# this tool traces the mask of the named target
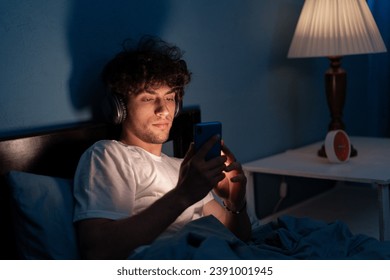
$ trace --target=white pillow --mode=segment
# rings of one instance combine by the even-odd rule
[[[75,230],[72,222],[74,201],[72,191],[72,180],[68,179],[39,175],[24,172],[12,171],[8,175],[8,184],[11,189],[12,204],[14,209],[14,223],[18,253],[22,259],[78,259],[79,255],[76,238]]]

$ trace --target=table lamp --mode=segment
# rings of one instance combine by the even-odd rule
[[[353,55],[386,52],[386,47],[381,36],[374,19],[365,0],[305,0],[295,31],[288,54],[288,58],[324,57],[328,57],[330,61],[330,67],[325,73],[325,89],[331,120],[328,127],[328,131],[339,130],[345,130],[345,126],[342,120],[343,109],[346,95],[347,78],[346,71],[341,68],[341,58],[345,55]],[[317,152],[320,157],[326,157],[324,146]],[[351,157],[356,156],[358,151],[351,146]]]

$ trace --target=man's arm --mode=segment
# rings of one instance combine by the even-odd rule
[[[239,238],[244,241],[248,241],[251,237],[251,225],[249,217],[247,213],[245,204],[242,210],[237,213],[230,211],[223,207],[215,200],[212,200],[206,204],[203,209],[203,213],[206,215],[213,215],[231,231]]]
[[[204,210],[205,215],[212,214],[218,219],[239,238],[245,241],[250,239],[251,235],[251,224],[246,209],[246,202],[245,197],[247,180],[240,163],[236,161],[235,157],[232,153],[222,141],[222,150],[226,158],[224,173],[225,177],[213,188],[215,194],[221,198],[225,207],[223,207],[215,201],[212,201],[205,205]]]
[[[185,209],[191,205],[176,188],[165,195],[139,214],[120,220],[100,219],[88,219],[77,222],[77,229],[81,251],[84,258],[91,259],[126,259],[130,253],[139,246],[149,244],[161,234]]]

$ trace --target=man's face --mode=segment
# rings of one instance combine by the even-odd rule
[[[174,116],[176,107],[175,96],[175,92],[169,86],[161,86],[161,87],[144,91],[137,95],[129,95],[127,106],[128,114],[125,125],[126,130],[132,135],[132,139],[136,141],[141,141],[150,144],[162,144],[168,139],[170,130]]]

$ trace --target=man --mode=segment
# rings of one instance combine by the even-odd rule
[[[138,247],[149,244],[157,238],[174,233],[189,221],[208,215],[213,215],[242,240],[249,239],[251,229],[249,220],[245,207],[245,191],[246,179],[239,163],[235,161],[234,156],[222,142],[222,156],[206,161],[205,156],[214,143],[221,140],[216,136],[211,139],[196,153],[192,145],[183,160],[169,157],[161,152],[163,144],[168,138],[173,119],[183,96],[185,86],[190,82],[190,73],[179,49],[158,39],[148,37],[142,39],[135,49],[125,50],[108,63],[103,72],[103,79],[111,93],[117,98],[124,108],[121,135],[118,141],[104,140],[96,143],[86,151],[80,160],[76,173],[74,194],[76,199],[74,218],[79,239],[81,253],[85,258],[112,259],[126,258]],[[221,198],[225,207],[221,206],[212,196],[211,191]]]

